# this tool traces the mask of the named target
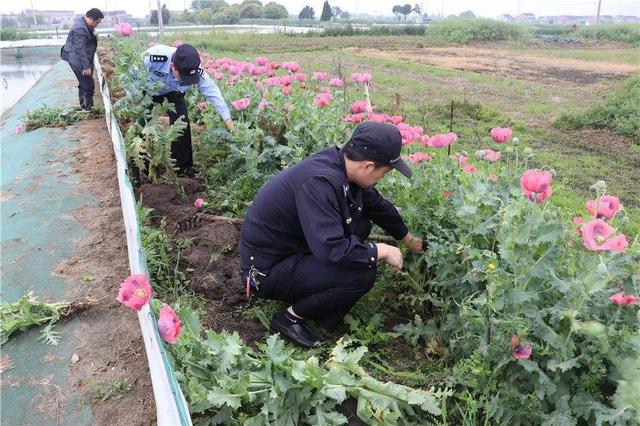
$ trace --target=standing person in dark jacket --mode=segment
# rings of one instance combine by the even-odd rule
[[[273,317],[271,329],[304,348],[313,346],[320,338],[303,320],[309,318],[328,330],[335,327],[358,300],[372,288],[375,280],[377,262],[382,261],[397,270],[402,268],[404,258],[398,247],[366,241],[374,223],[405,244],[413,254],[422,252],[422,240],[411,235],[393,204],[381,196],[374,186],[383,176],[394,168],[409,178],[412,172],[400,156],[401,136],[396,127],[387,124],[368,122],[359,125],[346,145],[341,149],[334,147],[319,152],[277,175],[260,190],[248,212],[242,226],[240,246],[242,281],[248,293],[255,293],[258,297],[290,301],[292,305]]]
[[[94,62],[94,57],[97,47],[97,37],[94,30],[101,22],[104,17],[103,13],[97,8],[93,8],[86,12],[85,16],[80,16],[76,18],[73,25],[68,34],[65,44],[61,50],[61,58],[69,63],[79,82],[78,89],[80,106],[82,109],[89,110],[93,108],[93,98],[95,87],[93,77]]]

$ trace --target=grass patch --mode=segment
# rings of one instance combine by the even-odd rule
[[[69,125],[79,121],[97,118],[103,115],[104,111],[102,108],[96,108],[88,111],[78,108],[66,108],[68,109],[57,108],[41,107],[26,114],[24,118],[24,122],[26,129],[30,131],[42,127],[61,127]]]
[[[592,106],[582,113],[563,113],[555,120],[554,125],[561,129],[577,129],[586,127],[595,128],[608,128],[622,135],[629,136],[640,142],[640,77],[634,76],[627,79],[614,91],[610,94],[605,102]]]
[[[640,24],[601,24],[595,27],[591,26],[582,26],[577,29],[576,34],[581,37],[590,39],[594,39],[604,41],[609,41],[627,43],[636,45],[640,45]]]
[[[428,37],[453,43],[487,42],[500,41],[507,41],[514,42],[526,40],[530,38],[530,34],[529,29],[525,26],[498,21],[490,19],[478,18],[468,19],[454,18],[436,22],[429,26],[426,34]]]

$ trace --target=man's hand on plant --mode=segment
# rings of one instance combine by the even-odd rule
[[[228,119],[224,121],[226,122],[225,123],[227,128],[232,134],[234,132],[235,126],[234,128],[234,123],[232,119]]]
[[[396,247],[389,245],[381,243],[377,243],[376,245],[378,253],[378,260],[383,261],[389,265],[395,271],[402,269],[403,263],[403,257],[401,251]]]
[[[401,240],[413,254],[420,254],[424,252],[423,247],[423,240],[414,236],[409,232],[405,237]]]
[[[82,70],[82,75],[87,76],[91,76],[92,72],[90,68],[86,68]]]

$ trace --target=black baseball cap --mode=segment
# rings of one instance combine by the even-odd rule
[[[345,145],[361,160],[375,161],[377,163],[391,166],[407,177],[411,177],[412,173],[409,167],[400,156],[402,145],[402,139],[399,130],[394,126],[386,123],[370,122],[366,122],[358,125],[354,131],[349,142]]]
[[[172,57],[172,62],[180,74],[180,81],[186,85],[192,85],[198,83],[200,78],[199,67],[201,63],[198,51],[191,45],[187,44],[179,45]]]

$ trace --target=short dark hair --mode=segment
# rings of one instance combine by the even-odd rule
[[[373,161],[375,165],[375,168],[379,168],[384,167],[389,165],[383,164],[366,158],[358,152],[354,150],[347,144],[342,148],[342,152],[346,157],[348,159],[352,161]]]
[[[86,12],[85,16],[94,20],[103,19],[104,17],[103,13],[98,9],[96,8],[92,8]]]

